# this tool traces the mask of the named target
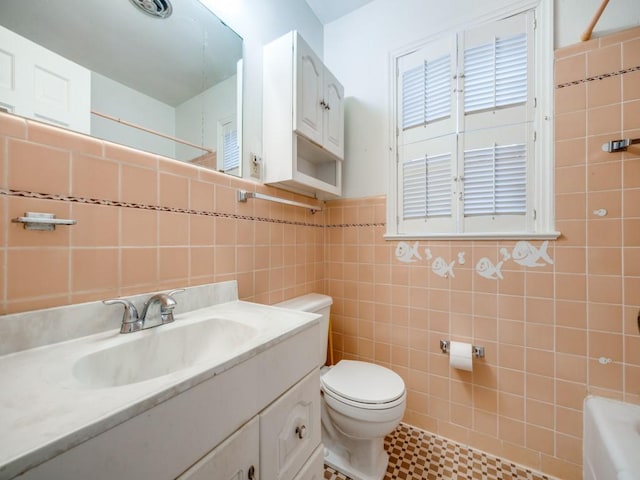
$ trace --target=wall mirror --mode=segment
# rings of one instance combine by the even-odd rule
[[[242,98],[242,39],[197,0],[153,0],[9,0],[0,2],[0,108],[12,113],[57,125],[142,150],[241,176]]]

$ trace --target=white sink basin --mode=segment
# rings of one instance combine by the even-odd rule
[[[130,334],[126,337],[127,341],[88,354],[78,359],[72,367],[73,376],[84,385],[95,388],[114,387],[143,381],[166,375],[203,362],[214,364],[219,359],[227,358],[258,335],[258,329],[232,320],[217,318],[210,318],[198,322],[182,324],[178,322]]]

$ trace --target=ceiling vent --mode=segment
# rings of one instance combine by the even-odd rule
[[[134,5],[144,12],[152,16],[159,18],[167,18],[171,15],[172,11],[172,6],[169,0],[130,0]]]

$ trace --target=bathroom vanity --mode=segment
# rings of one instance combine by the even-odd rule
[[[87,479],[201,479],[253,478],[299,480],[322,479],[323,459],[320,437],[319,344],[320,329],[317,315],[238,301],[235,281],[187,289],[177,300],[174,323],[129,334],[119,334],[120,310],[103,305],[99,302],[0,317],[0,334],[18,347],[0,357],[0,479]],[[97,329],[110,325],[110,329],[60,341],[61,334],[93,320]],[[144,296],[130,298],[139,305]]]

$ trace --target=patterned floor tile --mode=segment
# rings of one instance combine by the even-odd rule
[[[385,480],[549,480],[553,480],[551,477],[455,443],[401,423],[394,432],[385,438],[385,448],[390,456]],[[324,480],[351,480],[329,467],[325,467]]]

